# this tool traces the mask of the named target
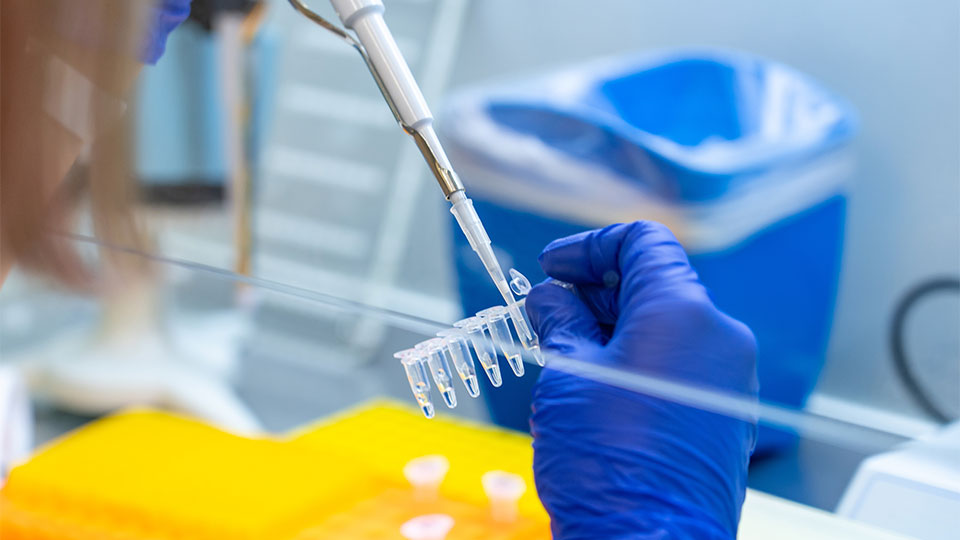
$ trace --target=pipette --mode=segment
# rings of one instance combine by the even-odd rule
[[[420,89],[383,18],[384,6],[381,0],[330,0],[343,25],[355,33],[356,37],[331,23],[313,11],[300,0],[289,0],[290,4],[308,18],[345,41],[360,53],[397,121],[402,129],[413,138],[446,198],[451,204],[451,210],[472,249],[476,252],[512,314],[517,314],[518,307],[506,278],[496,258],[487,233],[440,143],[433,126],[433,118]],[[522,316],[513,316],[517,331],[532,336]]]

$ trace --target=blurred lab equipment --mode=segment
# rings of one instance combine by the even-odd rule
[[[945,424],[957,418],[960,410],[960,402],[955,389],[953,395],[941,396],[936,393],[938,387],[930,388],[920,374],[931,371],[919,368],[918,360],[941,355],[953,355],[952,362],[947,363],[960,369],[960,345],[957,341],[958,329],[956,317],[960,312],[954,305],[944,318],[947,322],[953,315],[953,326],[948,321],[946,327],[951,329],[953,340],[951,344],[949,336],[938,336],[937,341],[946,342],[942,350],[921,350],[920,354],[907,345],[916,339],[908,335],[908,320],[911,314],[923,305],[923,301],[939,294],[946,293],[956,297],[960,291],[960,279],[953,277],[937,277],[925,280],[906,291],[896,305],[890,323],[890,350],[895,369],[904,387],[926,414],[938,422]],[[952,373],[939,374],[950,386],[959,380],[960,370]]]
[[[269,99],[263,99],[264,92],[269,90],[269,54],[275,54],[276,45],[270,34],[246,33],[259,19],[259,13],[248,19],[251,10],[266,7],[261,2],[250,0],[196,0],[191,3],[189,19],[169,36],[164,55],[157,64],[143,71],[138,89],[138,106],[134,109],[136,126],[136,174],[148,201],[172,204],[194,204],[222,201],[230,181],[233,138],[239,137],[244,155],[252,159],[256,153],[253,131],[261,130]],[[235,104],[249,109],[250,124],[240,122],[231,126],[235,131],[226,131],[233,118]],[[257,69],[257,73],[249,72],[247,66]]]
[[[230,434],[202,422],[162,412],[135,410],[99,419],[47,445],[14,470],[0,492],[0,536],[5,540],[121,537],[133,540],[162,537],[303,540],[368,540],[396,538],[403,524],[418,516],[443,513],[456,521],[452,532],[465,539],[547,540],[550,536],[548,516],[530,486],[533,482],[531,438],[527,435],[447,417],[426,421],[416,410],[389,402],[373,402],[281,436],[250,438]],[[902,538],[879,529],[751,490],[747,495],[738,539],[896,540]],[[434,501],[420,501],[402,475],[405,464],[428,453],[447,457],[451,466]],[[517,505],[513,520],[493,521],[491,512],[509,499]],[[371,444],[370,433],[389,435],[391,445]]]
[[[53,402],[66,409],[83,414],[97,415],[136,405],[150,405],[188,413],[239,433],[255,433],[261,430],[259,422],[243,401],[237,397],[231,386],[242,338],[249,324],[247,311],[222,310],[190,315],[172,311],[160,301],[156,285],[148,276],[132,279],[104,299],[94,325],[79,332],[65,332],[39,345],[27,347],[6,358],[24,376],[35,396]]]
[[[115,290],[104,296],[100,320],[91,337],[66,336],[26,351],[14,359],[37,394],[77,413],[100,414],[139,403],[191,413],[239,433],[259,432],[261,424],[231,389],[242,335],[250,312],[222,310],[192,317],[172,312],[159,296],[154,279],[148,275],[116,280]],[[187,203],[205,200],[207,191],[195,190],[197,177],[190,158],[209,157],[227,179],[218,178],[232,202],[234,271],[247,275],[251,261],[249,151],[246,136],[257,124],[248,120],[244,54],[259,33],[263,4],[249,0],[211,0],[193,2],[192,18],[216,33],[216,39],[200,35],[198,29],[184,26],[167,40],[167,55],[158,65],[147,69],[140,90],[137,173],[147,185],[144,190],[147,202]],[[151,208],[154,217],[168,209]],[[182,110],[183,118],[169,112]],[[190,77],[191,68],[200,76]],[[215,190],[216,199],[224,190]]]
[[[843,496],[837,509],[839,515],[925,540],[947,540],[955,537],[960,526],[960,422],[955,422],[932,435],[903,444],[900,448],[869,457],[861,464]]]
[[[252,256],[252,208],[253,186],[268,118],[272,112],[274,64],[278,48],[275,32],[265,23],[267,3],[259,0],[197,0],[192,3],[189,20],[169,40],[167,53],[161,62],[144,72],[139,90],[140,105],[137,109],[137,150],[136,170],[146,201],[178,207],[226,201],[231,212],[233,260],[231,267],[240,274],[249,275]]]
[[[480,393],[473,354],[470,345],[492,385],[496,388],[503,383],[498,360],[498,351],[504,356],[516,377],[524,375],[523,356],[525,350],[542,367],[545,361],[539,346],[539,339],[528,322],[524,298],[510,306],[495,306],[481,310],[476,315],[454,323],[454,328],[438,332],[436,337],[420,342],[412,348],[396,352],[393,356],[400,360],[415,398],[426,418],[432,418],[436,412],[430,397],[429,372],[449,409],[457,406],[456,394],[452,382],[453,373],[457,374],[471,397],[477,397]],[[511,267],[510,289],[519,297],[525,297],[532,288],[527,278]],[[523,348],[516,347],[511,326]]]
[[[479,258],[485,270],[510,310],[517,311],[516,301],[491,246],[491,242],[471,200],[466,195],[463,185],[450,163],[433,127],[433,118],[420,89],[383,18],[384,7],[381,0],[330,0],[345,27],[355,32],[356,38],[330,23],[299,0],[289,0],[292,6],[312,21],[342,39],[359,53],[363,59],[400,127],[412,137],[446,198],[451,204],[451,211],[469,245]],[[522,317],[514,318],[514,325],[524,325]],[[529,335],[529,330],[525,328],[524,333]]]
[[[526,81],[468,91],[451,100],[442,125],[449,149],[502,251],[500,258],[533,278],[543,275],[529,256],[554,239],[613,222],[647,219],[665,223],[679,237],[699,275],[720,308],[752,329],[758,338],[761,399],[800,408],[814,386],[823,362],[831,324],[841,257],[846,200],[845,185],[853,166],[848,147],[857,127],[851,106],[806,76],[786,66],[745,53],[708,49],[658,52],[599,61]],[[454,253],[463,308],[469,313],[491,303],[492,297],[476,286],[485,273],[468,256],[462,240],[455,238]],[[525,430],[527,419],[517,402],[528,400],[535,377],[487,398],[493,418],[502,425]],[[788,433],[762,430],[757,453],[772,451],[792,440]]]

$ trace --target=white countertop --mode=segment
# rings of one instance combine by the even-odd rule
[[[753,490],[748,490],[742,512],[738,538],[744,540],[907,540],[907,537],[892,533],[824,511]]]

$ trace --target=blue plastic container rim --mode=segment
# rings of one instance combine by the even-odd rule
[[[776,170],[793,167],[846,146],[858,129],[857,116],[848,102],[791,67],[747,53],[715,49],[688,49],[643,54],[592,62],[517,85],[504,85],[470,91],[451,101],[450,117],[460,114],[484,114],[501,127],[519,136],[546,137],[551,134],[537,131],[551,118],[592,127],[602,137],[609,137],[610,152],[622,152],[623,148],[639,149],[655,168],[665,171],[666,187],[663,181],[652,187],[671,200],[705,201],[722,196],[732,188]],[[715,111],[724,107],[742,123],[777,120],[776,98],[782,106],[808,106],[806,113],[815,112],[822,118],[788,118],[794,124],[782,127],[772,136],[758,132],[745,136],[702,138],[697,141],[678,141],[631,123],[609,98],[610,85],[655,73],[663,79],[669,79],[678,70],[715,70],[714,76],[730,76],[732,95],[722,96],[713,103],[696,102],[699,107]],[[535,125],[524,127],[506,120],[519,114],[527,115]],[[639,85],[636,94],[628,94],[631,101],[638,102],[644,98],[642,84],[634,80]],[[747,96],[749,89],[768,92],[763,103],[757,95]],[[622,176],[638,181],[650,181],[621,170]],[[580,155],[571,157],[597,160],[605,156]],[[703,76],[689,71],[681,76]],[[472,148],[474,152],[483,153],[483,148]],[[614,155],[607,164],[617,162]]]

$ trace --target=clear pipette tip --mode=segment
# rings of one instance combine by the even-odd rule
[[[508,306],[515,304],[515,299],[501,267],[492,249],[490,240],[474,208],[472,200],[466,197],[464,192],[460,190],[450,195],[451,211],[472,248],[477,254],[490,277]]]

